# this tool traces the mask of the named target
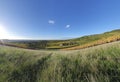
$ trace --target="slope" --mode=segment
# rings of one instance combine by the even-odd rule
[[[32,50],[16,48],[12,47],[8,47],[0,46],[0,82],[120,82],[120,42],[112,42],[114,43],[110,43],[98,46],[85,49],[69,51],[59,51],[39,50]]]

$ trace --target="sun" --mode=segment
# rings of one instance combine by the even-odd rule
[[[9,34],[3,25],[0,25],[0,39],[9,39]]]
[[[29,39],[24,37],[18,36],[13,34],[12,32],[8,31],[8,29],[6,29],[6,27],[0,24],[0,39],[12,39],[12,40],[16,39],[14,40],[19,39]]]

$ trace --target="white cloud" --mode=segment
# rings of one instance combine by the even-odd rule
[[[70,28],[71,25],[66,25],[66,28]]]
[[[55,24],[55,21],[53,20],[49,20],[48,23],[51,24]]]

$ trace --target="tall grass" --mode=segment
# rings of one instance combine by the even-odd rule
[[[15,48],[5,47],[0,47],[0,82],[120,82],[120,42],[116,43],[115,43],[104,45],[91,48],[73,51],[36,51],[24,50]]]

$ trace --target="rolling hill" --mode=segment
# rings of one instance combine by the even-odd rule
[[[120,29],[116,29],[118,30],[109,31],[111,32],[106,32],[101,34],[97,34],[85,36],[78,38],[71,39],[65,40],[3,40],[4,43],[0,42],[0,44],[5,44],[3,45],[18,47],[32,49],[57,49],[68,50],[72,50],[85,48],[94,46],[103,44],[112,42],[120,40]]]

